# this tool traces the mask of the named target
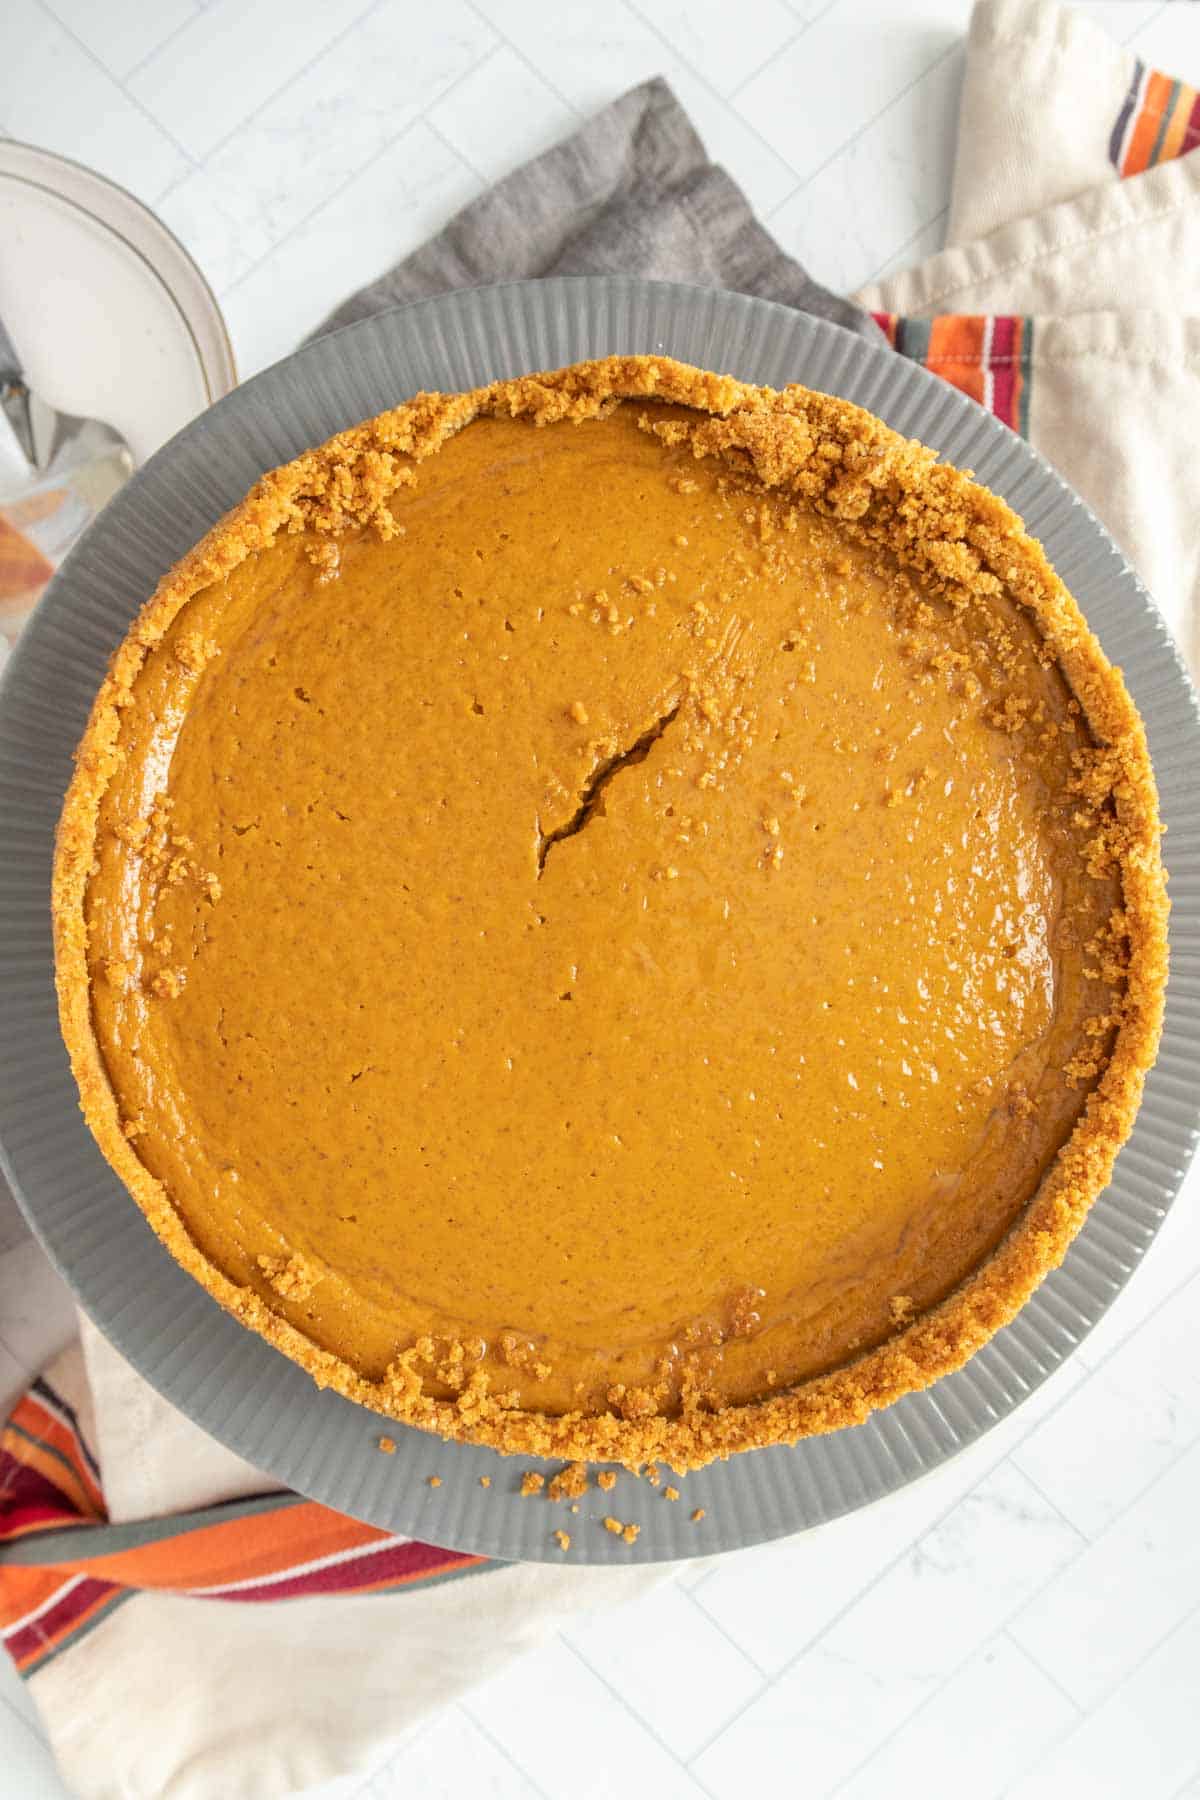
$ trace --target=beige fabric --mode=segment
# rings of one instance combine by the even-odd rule
[[[80,1313],[80,1337],[94,1423],[89,1442],[100,1464],[109,1519],[116,1524],[278,1490],[280,1483],[242,1460],[190,1421],[140,1378],[86,1317]]]
[[[1192,153],[1121,181],[1108,157],[1108,141],[1133,73],[1134,59],[1085,19],[1045,0],[981,0],[974,13],[962,105],[949,247],[919,265],[856,295],[869,309],[922,317],[948,313],[1017,313],[1034,318],[1029,439],[1095,509],[1148,585],[1194,672],[1200,669],[1200,562],[1195,521],[1200,514],[1200,461],[1195,452],[1196,421],[1200,418],[1200,154]]]
[[[86,1800],[271,1800],[333,1777],[375,1767],[405,1730],[546,1638],[569,1619],[634,1598],[663,1578],[670,1568],[516,1565],[421,1590],[365,1597],[326,1597],[265,1605],[140,1593],[34,1675],[31,1683],[66,1784]],[[82,1317],[82,1352],[74,1345],[46,1372],[53,1388],[74,1408],[99,1461],[114,1523],[271,1490],[278,1485],[216,1443],[152,1390]]]
[[[960,245],[985,236],[1008,222],[1119,179],[1107,152],[1112,126],[1133,76],[1136,57],[1118,46],[1083,13],[1039,0],[992,0],[976,6],[971,22],[961,108],[962,131],[957,151],[946,242]]]
[[[275,1606],[203,1601],[145,1594],[111,1614],[67,1655],[50,1663],[33,1683],[64,1781],[72,1792],[97,1800],[273,1800],[340,1775],[372,1771],[406,1728],[527,1651],[587,1607],[617,1605],[645,1590],[647,1576],[631,1569],[564,1569],[512,1564],[503,1570],[400,1597],[298,1600]]]

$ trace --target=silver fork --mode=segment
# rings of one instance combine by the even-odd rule
[[[0,320],[0,405],[30,470],[23,479],[0,471],[0,502],[14,500],[49,487],[63,489],[63,501],[52,536],[42,547],[57,559],[87,522],[126,481],[134,469],[134,458],[125,440],[113,427],[97,419],[76,416],[55,410],[30,389],[11,338]]]

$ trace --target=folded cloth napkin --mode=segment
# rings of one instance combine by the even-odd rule
[[[1200,139],[1200,95],[1190,85],[1148,68],[1087,18],[1048,0],[980,0],[970,30],[947,245],[921,264],[855,296],[876,314],[896,348],[970,393],[1040,450],[1099,514],[1155,596],[1194,671],[1200,666],[1200,462],[1195,450],[1194,423],[1200,415],[1200,156],[1189,154]]]
[[[503,280],[564,275],[616,273],[733,289],[797,307],[874,338],[876,332],[860,308],[820,286],[764,231],[728,173],[710,161],[700,139],[664,79],[654,79],[626,93],[567,140],[514,172],[460,212],[435,238],[337,309],[313,336],[391,306],[453,289]]]
[[[374,1764],[402,1730],[586,1608],[617,1603],[662,1578],[663,1570],[504,1565],[396,1537],[286,1492],[208,1437],[161,1399],[84,1319],[80,1339],[22,1398],[0,1442],[0,1633],[37,1700],[67,1784],[90,1800],[211,1800],[242,1794],[262,1800]],[[812,311],[877,339],[878,329],[861,309],[821,288],[761,229],[736,185],[713,163],[665,83],[655,79],[625,95],[565,142],[518,170],[458,215],[439,236],[341,308],[320,329],[328,330],[409,298],[494,279],[614,270],[736,288]]]

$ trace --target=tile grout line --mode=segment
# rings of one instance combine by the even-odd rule
[[[483,18],[482,22],[491,33],[492,41],[485,50],[437,91],[414,118],[413,123],[424,121],[434,130],[441,141],[474,173],[482,180],[486,179],[463,154],[450,141],[442,131],[435,126],[429,116],[433,108],[441,106],[460,86],[477,73],[504,48],[504,41],[499,33]],[[479,17],[476,9],[472,7],[472,13]],[[376,4],[383,4],[385,0],[376,0]]]
[[[464,0],[470,9],[481,22],[497,36],[499,43],[506,45],[509,49],[535,78],[555,95],[575,118],[582,119],[587,115],[569,99],[544,71],[540,70],[513,39],[490,19],[473,0]]]
[[[1088,1715],[1054,1676],[1030,1656],[1005,1627],[999,1635],[1070,1705],[1075,1716],[1064,1723],[1037,1752],[1006,1780],[1004,1787],[996,1796],[996,1800],[1005,1800],[1005,1796],[1013,1794],[1045,1757],[1056,1753],[1067,1744]]]
[[[479,1718],[465,1698],[456,1701],[457,1706],[491,1746],[528,1785],[541,1800],[553,1800],[505,1746]]]
[[[881,272],[896,258],[902,256],[919,237],[935,223],[945,220],[950,210],[948,203],[912,232],[902,243],[895,247],[871,273],[859,284],[860,288],[876,282],[880,279]]]
[[[424,110],[420,117],[448,149],[486,186],[495,185],[449,137],[431,116],[433,109],[442,106],[461,85],[480,71],[506,48],[518,54],[508,40],[492,28],[495,41],[481,57],[449,83]],[[556,89],[550,89],[564,105],[569,105]],[[525,66],[536,75],[537,71],[527,62]],[[479,16],[478,9],[472,6],[471,10]],[[532,160],[524,157],[521,162]],[[522,162],[513,166],[520,167]],[[543,85],[550,85],[543,80]]]
[[[155,205],[159,206],[194,175],[207,173],[210,161],[233,140],[245,126],[251,124],[274,101],[285,94],[327,54],[367,22],[372,15],[388,4],[388,0],[370,0],[364,11],[359,14],[298,70],[261,101],[206,152],[203,156],[159,194]],[[497,47],[494,43],[471,67],[455,77],[431,104],[437,104],[463,79],[481,65]],[[188,25],[204,15],[206,8],[202,4],[200,10],[158,48],[163,48]],[[282,244],[298,226],[293,226],[263,254],[268,255]],[[230,286],[235,286],[250,270],[245,270]],[[416,123],[424,115],[416,114],[410,123]],[[142,66],[155,55],[156,51],[145,58]],[[53,0],[41,0],[42,4],[49,5]],[[263,258],[259,258],[251,267],[256,267]],[[340,186],[335,192],[343,191]],[[311,211],[305,218],[312,217]]]
[[[695,1766],[740,1719],[769,1692],[778,1682],[785,1670],[781,1669],[777,1675],[770,1678],[761,1690],[742,1704],[690,1757],[686,1765],[690,1773],[697,1774]],[[801,1654],[805,1654],[813,1645],[809,1644]],[[786,1667],[792,1667],[794,1662],[789,1662]]]
[[[423,127],[432,130],[425,118],[419,116],[406,122],[397,133],[382,145],[359,167],[291,226],[288,231],[250,264],[221,290],[220,300],[234,292],[320,213],[387,155],[411,133]],[[458,151],[453,151],[455,158],[468,173],[475,175],[474,171]],[[444,139],[438,133],[438,142],[445,143]]]
[[[118,78],[122,87],[135,76],[161,51],[165,49],[204,14],[204,6],[192,0],[194,10],[189,18],[185,19],[142,56]],[[54,10],[54,0],[47,0],[47,5]]]
[[[723,97],[727,105],[734,107],[739,94],[778,58],[793,49],[815,20],[797,23],[797,28],[771,53],[744,77]],[[829,5],[823,10],[827,12],[836,0],[829,0]],[[685,66],[691,67],[681,55],[680,60],[685,62]],[[644,18],[639,9],[638,16]],[[632,6],[634,0],[628,0]]]
[[[950,46],[917,74],[912,80],[890,97],[888,101],[827,156],[801,178],[796,189],[763,215],[764,222],[768,221],[827,169],[848,151],[901,100],[913,91],[927,77],[963,51],[964,39],[958,37]]]
[[[938,1529],[1000,1469],[1010,1462],[1014,1451],[1010,1450],[1000,1455],[997,1460],[981,1473],[977,1481],[951,1501],[943,1511],[925,1524],[867,1584],[859,1590],[823,1624],[813,1637],[809,1639],[768,1679],[764,1692],[775,1686],[830,1634],[869,1593],[886,1579],[925,1539]],[[1089,1540],[1067,1521],[1070,1529],[1080,1542],[1075,1554],[1062,1566],[1065,1570],[1088,1548]],[[722,1733],[718,1731],[697,1753],[697,1757],[705,1753]],[[700,1597],[704,1583],[696,1589],[697,1603],[707,1616],[711,1616]],[[730,1720],[729,1725],[753,1704],[754,1700],[746,1703]],[[1090,1377],[1085,1377],[1085,1381],[1077,1385],[1066,1398],[1079,1392]],[[1015,1618],[1026,1602],[1009,1617]],[[1028,1435],[1037,1427],[1031,1426]],[[1017,1471],[1024,1479],[1024,1471]]]
[[[252,123],[263,111],[307,74],[333,50],[358,29],[377,11],[387,4],[389,0],[369,0],[369,4],[296,70],[239,119],[237,123],[199,157],[193,160],[197,170],[204,170],[212,158],[228,145],[244,127]],[[202,18],[207,9],[203,8],[195,17]],[[39,0],[40,4],[46,5],[49,0]],[[170,192],[180,183],[174,183]],[[155,53],[146,59],[148,63]]]
[[[704,87],[710,95],[728,110],[746,130],[750,132],[779,164],[792,175],[798,175],[798,171],[729,98],[719,93],[712,83],[679,52],[659,29],[655,21],[641,12],[636,0],[625,0],[628,9],[651,33],[680,66]],[[788,43],[797,42],[807,28],[802,28]],[[693,127],[700,136],[699,129],[693,122]]]
[[[1016,1462],[1016,1452],[1010,1452],[1007,1460],[1016,1472],[1035,1492],[1045,1504],[1080,1540],[1086,1550],[1099,1540],[1093,1538],[1077,1523],[1066,1514],[1063,1509],[1050,1495],[1045,1492],[1038,1482]],[[1083,1382],[1074,1392],[1080,1392],[1087,1382]]]
[[[685,1766],[685,1771],[692,1782],[711,1800],[720,1800],[701,1773],[689,1763]],[[820,1797],[814,1796],[812,1800],[820,1800]]]
[[[1105,1522],[1094,1536],[1073,1522],[1074,1528],[1082,1533],[1090,1544],[1099,1544],[1118,1523],[1136,1506],[1194,1450],[1200,1441],[1200,1424],[1196,1430],[1178,1449],[1177,1454],[1141,1487]],[[1012,1454],[1013,1463],[1047,1503],[1063,1516],[1062,1511],[1036,1480],[1018,1461],[1019,1446]]]
[[[1001,1619],[988,1634],[971,1646],[952,1668],[942,1672],[929,1694],[917,1702],[878,1743],[865,1758],[846,1772],[828,1792],[828,1800],[832,1800],[844,1788],[846,1784],[865,1769],[877,1753],[902,1732],[915,1718],[938,1698],[981,1649],[1000,1636],[1007,1634],[1009,1626],[1046,1587],[1061,1574],[1076,1563],[1089,1547],[1089,1542],[1053,1504],[1049,1503],[1078,1542],[1075,1548],[1054,1573],[1033,1595],[1027,1596],[1010,1612]],[[776,1685],[791,1669],[795,1668],[805,1655],[819,1643],[833,1626],[851,1610],[854,1604],[876,1586],[905,1555],[913,1553],[929,1532],[925,1531],[910,1545],[908,1550],[899,1557],[873,1582],[856,1597],[813,1641],[784,1667],[768,1686]],[[986,1477],[960,1499],[965,1500],[981,1486]],[[704,1749],[711,1748],[723,1732],[718,1732]],[[989,1475],[1001,1466],[1006,1459],[1002,1458]],[[1041,1673],[1046,1674],[1039,1664],[1035,1664]],[[949,1516],[949,1511],[938,1524]]]
[[[1072,1554],[1067,1557],[1051,1577],[1032,1595],[1026,1597],[1013,1610],[1003,1617],[990,1633],[974,1645],[952,1668],[941,1675],[930,1694],[905,1715],[863,1762],[852,1768],[831,1792],[830,1800],[871,1761],[876,1752],[898,1735],[929,1705],[938,1698],[981,1649],[1001,1636],[1008,1636],[1010,1626],[1033,1600],[1064,1572],[1075,1565],[1089,1547],[1088,1540],[1064,1518],[1064,1522],[1080,1541]],[[1031,1657],[1031,1661],[1041,1674],[1050,1679],[1040,1663]],[[1078,1708],[1081,1719],[1086,1716],[1082,1708]],[[1070,1735],[1069,1731],[1063,1734],[1064,1739]]]
[[[1055,1689],[1070,1705],[1079,1718],[1086,1717],[1088,1711],[1069,1691],[1052,1671],[1048,1669],[1011,1633],[1011,1621],[1002,1627],[997,1636],[1002,1636],[1022,1658],[1052,1685]]]
[[[1023,1434],[1007,1452],[1002,1460],[1009,1460],[1025,1475],[1017,1460],[1020,1451],[1035,1433],[1054,1418],[1129,1346],[1194,1284],[1200,1287],[1200,1270],[1194,1269],[1158,1303],[1154,1310],[1095,1363],[1082,1365],[1086,1371],[1082,1380],[1068,1391],[1054,1406]],[[1172,1462],[1116,1513],[1093,1542],[1099,1542],[1111,1527],[1166,1474],[1174,1467]],[[1185,1455],[1196,1445],[1194,1438],[1180,1454]],[[1060,1369],[1071,1359],[1068,1355]]]
[[[764,1685],[770,1681],[770,1673],[738,1642],[736,1638],[695,1599],[693,1590],[685,1588],[676,1580],[673,1584],[676,1590],[680,1594],[701,1613],[707,1624],[712,1625],[727,1642],[750,1666],[760,1677]]]
[[[445,148],[450,152],[477,178],[484,188],[489,187],[488,178],[462,150],[455,146],[435,120],[427,113],[416,123],[423,123]],[[479,64],[471,74],[484,65]]]
[[[349,1800],[363,1800],[373,1786],[378,1777],[386,1773],[399,1756],[424,1738],[441,1717],[448,1713],[456,1702],[451,1701],[444,1707],[437,1710],[418,1723],[406,1729],[392,1749],[364,1780],[363,1785],[355,1790]]]
[[[1007,1625],[1002,1625],[968,1653],[950,1674],[944,1676],[918,1705],[881,1738],[868,1755],[846,1773],[825,1796],[823,1800],[835,1800],[855,1778],[867,1770],[872,1762],[924,1712],[943,1696],[948,1686],[976,1655],[986,1652],[988,1648],[1002,1638],[1007,1639]],[[1072,1733],[1083,1714],[1081,1709],[1072,1701],[1072,1707],[1076,1717],[1058,1734],[1055,1743],[1063,1742]],[[1035,1662],[1038,1674],[1046,1678],[1046,1672]]]
[[[671,1749],[654,1726],[639,1713],[613,1683],[590,1663],[588,1659],[564,1633],[560,1632],[557,1639],[619,1704],[622,1708],[652,1739],[678,1768],[686,1771],[688,1759],[684,1759]]]
[[[1161,4],[1152,12],[1150,16],[1139,24],[1133,26],[1126,35],[1118,40],[1122,45],[1130,45],[1160,17],[1167,11],[1169,0],[1162,0]]]
[[[998,1630],[1011,1635],[1010,1629],[1031,1606],[1070,1568],[1074,1566],[1090,1548],[1097,1544],[1148,1494],[1175,1468],[1180,1460],[1192,1450],[1200,1439],[1195,1440],[1151,1482],[1113,1516],[1097,1537],[1089,1538],[1043,1491],[1018,1463],[1016,1457],[1021,1443],[1051,1417],[1055,1416],[1060,1408],[1081,1392],[1094,1377],[1094,1369],[1049,1413],[1021,1439],[1019,1444],[1009,1451],[981,1477],[974,1487],[968,1490],[936,1521],[911,1542],[868,1586],[862,1590],[822,1628],[821,1632],[805,1646],[769,1680],[768,1687],[775,1685],[842,1620],[853,1607],[907,1555],[911,1553],[930,1532],[940,1526],[955,1508],[977,1491],[982,1484],[1003,1465],[1008,1464],[1025,1480],[1080,1541],[1078,1548],[1035,1592],[1025,1597],[1018,1607],[1004,1618]],[[1200,1603],[1185,1618],[1168,1629],[1131,1669],[1126,1670],[1106,1693],[1098,1704],[1102,1704],[1120,1689],[1155,1651],[1177,1630],[1200,1610]],[[1032,1652],[1026,1652],[1029,1660],[1049,1679],[1058,1684]],[[953,1677],[968,1659],[964,1658],[957,1668],[944,1678],[943,1685]],[[709,1748],[722,1733],[718,1732],[705,1748]],[[1189,1285],[1189,1281],[1198,1278],[1194,1276],[1181,1285],[1181,1290]],[[1083,1717],[1095,1707],[1083,1711]],[[1105,1366],[1103,1362],[1096,1368]],[[1152,1322],[1148,1319],[1145,1324]]]
[[[833,9],[839,0],[826,0],[826,4],[806,19],[793,12],[792,16],[797,21],[798,29],[788,37],[770,54],[734,87],[726,97],[728,104],[733,105],[739,94],[777,59],[792,49],[807,32]]]
[[[1103,1369],[1123,1350],[1129,1345],[1193,1284],[1200,1284],[1200,1268],[1193,1268],[1167,1295],[1160,1300],[1152,1312],[1135,1326],[1092,1366],[1093,1375]],[[1106,1309],[1092,1330],[1102,1324],[1112,1307]],[[1145,1251],[1138,1266],[1144,1262]],[[1086,1336],[1081,1343],[1086,1346]]]
[[[1111,1702],[1169,1642],[1200,1616],[1200,1603],[1198,1603],[1158,1638],[1120,1679],[1092,1704],[1086,1707],[1080,1707],[1080,1717],[1058,1742],[1068,1744],[1106,1706]],[[1049,1679],[1053,1679],[1040,1660],[1032,1651],[1026,1650],[1025,1654],[1030,1663]],[[1184,1780],[1184,1788],[1197,1771],[1193,1770]]]
[[[1133,1664],[1086,1706],[1080,1703],[1081,1723],[1094,1716],[1114,1699],[1157,1653],[1165,1647],[1173,1637],[1195,1620],[1200,1619],[1200,1599],[1160,1635]],[[1027,1658],[1049,1679],[1053,1678],[1033,1649],[1026,1649]],[[1024,1606],[1005,1623],[1006,1632],[1025,1609]]]
[[[52,9],[48,0],[35,0],[44,15],[54,23],[70,39],[85,58],[110,81],[138,112],[149,123],[172,145],[193,169],[197,166],[196,161],[168,128],[163,125],[137,97],[126,89],[123,82],[118,81],[101,60]]]

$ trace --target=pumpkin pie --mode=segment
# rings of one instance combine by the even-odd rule
[[[514,1452],[692,1467],[729,1453],[844,1427],[957,1367],[1008,1320],[1067,1251],[1129,1131],[1161,1024],[1166,907],[1156,795],[1143,729],[1126,690],[1041,550],[1004,502],[860,409],[798,386],[774,393],[658,357],[603,360],[455,395],[424,394],[271,472],[157,587],[114,659],[84,736],[60,828],[53,896],[62,1025],[89,1127],[169,1251],[224,1307],[327,1385],[400,1422]]]

